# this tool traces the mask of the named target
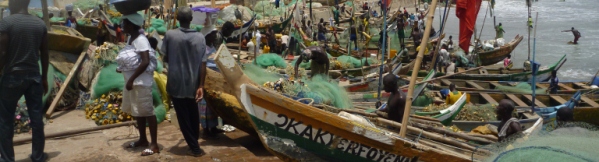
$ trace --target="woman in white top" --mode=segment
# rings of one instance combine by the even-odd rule
[[[119,53],[116,59],[118,65],[117,72],[122,72],[126,83],[123,92],[122,110],[126,113],[130,113],[137,121],[138,130],[140,135],[139,140],[130,144],[125,148],[150,147],[142,152],[142,156],[152,155],[159,152],[159,148],[157,142],[157,121],[154,110],[152,95],[153,72],[156,67],[157,63],[155,52],[151,47],[149,42],[145,35],[139,33],[144,19],[140,14],[133,14],[122,16],[123,22],[123,28],[125,33],[129,35],[127,44]],[[151,139],[151,143],[148,142],[146,135],[146,121],[149,125]]]

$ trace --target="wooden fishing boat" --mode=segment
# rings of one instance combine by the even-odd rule
[[[437,161],[441,160],[446,161],[468,161],[471,159],[447,153],[425,145],[400,138],[395,134],[391,132],[343,118],[334,114],[279,95],[275,92],[273,92],[250,85],[246,84],[241,86],[241,94],[240,99],[244,107],[256,128],[262,136],[271,137],[277,137],[286,140],[293,141],[294,145],[302,151],[309,152],[316,157],[294,157],[298,155],[287,155],[299,160],[309,159],[316,160],[369,161],[375,161],[379,159],[389,158],[390,160],[411,161]],[[366,150],[364,151],[348,151],[357,148]],[[273,151],[277,152],[284,149],[274,149],[270,147]],[[266,141],[266,146],[273,145]],[[388,155],[380,154],[385,151]],[[285,154],[285,151],[281,151],[280,154]]]
[[[483,66],[495,64],[501,61],[511,54],[511,53],[523,39],[523,36],[519,35],[516,35],[514,39],[503,46],[502,46],[497,49],[489,51],[482,52],[478,52],[477,55],[478,59],[474,61],[479,65],[477,66]]]
[[[437,81],[432,81],[435,83],[428,87],[432,90],[439,90],[443,89],[448,88],[451,83],[455,84],[457,90],[462,91],[492,92],[500,92],[519,93],[530,94],[533,92],[529,90],[502,90],[497,88],[512,87],[516,88],[515,86],[525,82],[514,82],[492,81],[463,80],[457,79],[441,79]],[[578,91],[582,91],[584,92],[593,90],[588,82],[560,82],[558,85],[558,89],[557,94],[573,94]],[[548,89],[550,82],[537,82],[536,85],[537,90],[542,89]],[[541,93],[545,95],[545,92]],[[539,91],[536,92],[539,93]]]
[[[428,112],[416,111],[415,115],[425,116],[429,116],[433,118],[435,118],[441,121],[441,123],[447,126],[449,126],[460,111],[465,105],[467,96],[468,95],[464,94],[452,105],[445,109],[438,111],[432,112]]]
[[[504,68],[488,68],[484,67],[476,71],[472,71],[461,74],[454,75],[449,78],[454,79],[474,80],[491,81],[523,81],[530,82],[533,76],[531,71],[526,71],[523,69],[519,69],[501,70]],[[541,67],[538,71],[536,77],[536,81],[543,82],[548,81],[550,78],[551,71],[560,69],[558,68],[567,60],[565,55],[555,63],[546,67]],[[466,70],[462,68],[458,68],[458,72]],[[443,73],[439,75],[444,75]]]
[[[222,88],[237,96],[244,108],[246,117],[242,119],[251,119],[251,124],[258,134],[264,146],[272,153],[284,160],[291,161],[300,161],[304,160],[315,161],[330,160],[361,161],[375,161],[379,159],[414,161],[471,161],[473,152],[475,160],[487,153],[481,149],[477,150],[470,144],[457,142],[453,139],[410,126],[406,127],[410,130],[410,139],[420,139],[418,143],[402,138],[387,130],[387,126],[377,127],[346,119],[338,116],[334,113],[310,106],[281,95],[276,92],[255,87],[251,81],[243,73],[227,49],[223,46],[217,51],[216,62],[226,81],[228,86]],[[398,128],[399,123],[390,122],[384,119],[372,118],[379,123],[388,123],[393,128]],[[441,147],[441,142],[456,146],[451,148]],[[359,147],[368,151],[356,151]],[[233,120],[239,122],[246,120]],[[462,138],[468,135],[462,134]]]
[[[553,107],[543,108],[534,108],[535,112],[543,118],[544,118],[545,122],[543,126],[545,130],[551,130],[556,128],[557,126],[557,112],[558,110],[563,108],[570,109],[574,109],[574,108],[579,101],[580,101],[582,96],[582,92],[578,91],[577,93],[573,95],[571,99],[567,102],[561,105]]]

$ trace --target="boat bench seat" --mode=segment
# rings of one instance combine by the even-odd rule
[[[537,101],[536,99],[534,105],[538,107],[548,107],[545,105],[537,99]],[[524,97],[528,99],[528,100],[532,102],[533,97],[531,96],[533,95],[524,95]]]
[[[516,96],[512,94],[506,94],[507,97],[511,100],[517,105],[523,107],[528,107],[529,105],[525,103]]]
[[[558,86],[563,89],[570,91],[573,91],[576,90],[571,87],[567,86],[566,85],[562,83],[558,83]]]
[[[561,104],[563,104],[567,102],[568,101],[559,96],[556,96],[550,95],[551,98],[556,101],[560,103]]]
[[[497,105],[499,103],[488,94],[486,93],[480,93],[481,98],[482,97],[487,101],[488,101],[489,104],[493,104]]]
[[[582,96],[581,99],[583,101],[590,105],[592,107],[599,107],[599,104],[594,101],[591,99],[585,96]]]
[[[495,87],[495,88],[499,86],[503,86],[497,82],[488,82]]]
[[[548,86],[538,83],[537,84],[536,83],[537,87],[545,89],[548,89]]]
[[[446,85],[449,86],[452,82],[446,79],[441,79],[441,82]]]
[[[466,81],[467,84],[479,90],[483,90],[485,89],[481,86],[471,81]]]
[[[582,88],[583,89],[591,89],[591,87],[583,83],[573,83],[576,85]]]

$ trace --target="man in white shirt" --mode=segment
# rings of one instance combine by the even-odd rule
[[[258,52],[255,51],[255,46],[253,42],[251,41],[249,41],[246,46],[248,47],[248,52],[250,52],[250,54],[254,54]]]
[[[334,21],[333,17],[330,17],[329,20],[331,28],[332,27],[334,27]]]
[[[256,40],[256,44],[255,44],[256,46],[255,50],[256,54],[260,54],[261,40],[261,35],[259,30],[257,30],[255,36]]]
[[[440,56],[438,61],[437,62],[437,68],[438,70],[443,69],[444,66],[449,64],[449,52],[445,49],[447,49],[447,45],[445,44],[444,43],[439,51],[439,56]]]
[[[289,41],[290,37],[287,35],[282,35],[280,39],[281,39],[282,46],[281,53],[286,50],[289,46]]]

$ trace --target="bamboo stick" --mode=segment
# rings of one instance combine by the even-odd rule
[[[441,42],[445,35],[444,36],[444,31],[446,27],[446,22],[448,18],[449,12],[450,14],[451,5],[448,5],[447,11],[445,12],[445,16],[443,18],[442,27],[440,32],[441,36],[437,44],[437,49],[436,47],[434,54],[433,52],[433,57],[431,63],[429,67],[429,72],[431,67],[432,68],[433,68],[437,58],[439,50],[440,50]],[[446,5],[447,7],[447,4]]]
[[[47,28],[47,30],[51,31],[51,25],[49,20],[48,9],[48,3],[47,1],[49,0],[41,0],[42,6],[43,19]]]
[[[464,73],[476,70],[483,68],[483,66],[479,67],[471,69],[456,73],[452,74],[439,77],[434,78],[426,81],[422,81],[415,84],[421,84],[429,82],[434,81],[441,79],[447,78],[452,76],[455,75]],[[407,85],[403,86],[399,88],[406,88],[409,86]],[[415,79],[417,77],[413,77],[415,81]]]
[[[407,123],[409,118],[409,115],[411,107],[413,95],[415,84],[418,72],[420,68],[424,53],[425,49],[426,48],[420,48],[420,50],[416,58],[414,69],[412,73],[412,77],[409,86],[405,108],[403,116],[403,120],[402,123]],[[431,14],[427,16],[428,18],[423,40],[422,39],[420,47],[424,47],[428,41],[430,35],[432,24],[433,19],[431,15],[435,15],[434,14],[436,7],[438,1],[433,1],[430,10],[429,8],[429,12],[431,12]],[[406,133],[406,128],[406,124],[402,125],[399,133],[401,137],[405,137]]]
[[[126,121],[128,122],[124,122],[116,124],[107,125],[80,129],[54,133],[45,134],[45,139],[72,135],[89,132],[107,129],[119,127],[124,126],[128,126],[132,125],[137,121]],[[13,144],[17,145],[32,141],[32,137],[26,137],[28,138],[18,139],[13,141]]]

